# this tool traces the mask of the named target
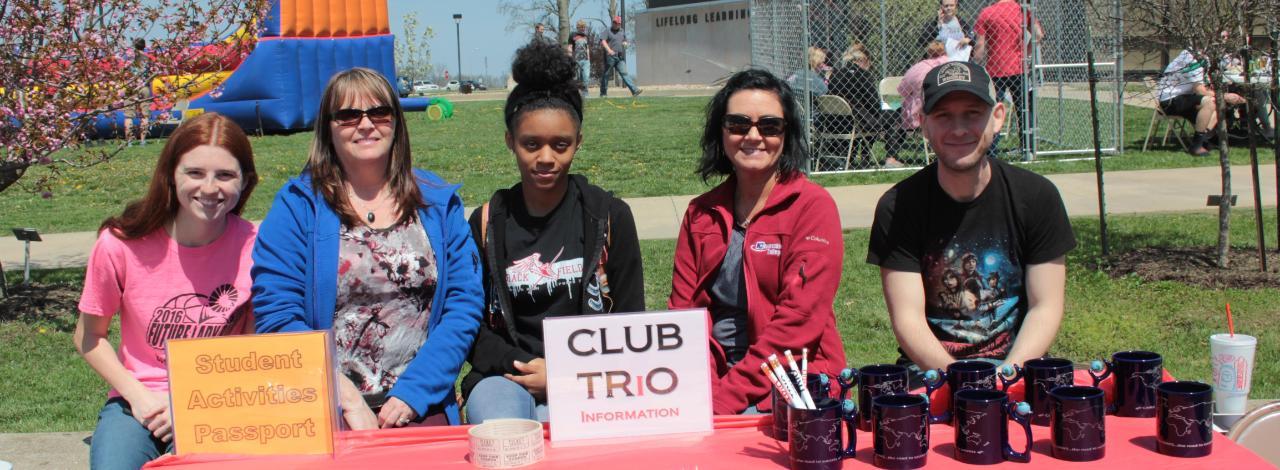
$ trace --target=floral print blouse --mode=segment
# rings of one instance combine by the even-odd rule
[[[342,370],[362,393],[371,407],[380,407],[399,376],[417,354],[428,335],[427,326],[437,281],[436,258],[422,226],[414,220],[383,229],[376,229],[365,226],[341,228],[338,288],[333,327],[339,364]]]

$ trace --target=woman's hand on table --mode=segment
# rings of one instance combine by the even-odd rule
[[[504,377],[524,387],[532,395],[537,399],[541,400],[546,398],[546,373],[545,360],[542,358],[537,358],[527,363],[516,361],[513,362],[515,368],[523,375],[504,374]]]
[[[347,376],[341,375],[339,382],[339,402],[343,412],[343,419],[352,430],[366,430],[378,428],[378,420],[364,400],[363,396]]]
[[[417,413],[410,407],[400,399],[396,397],[390,397],[380,410],[377,417],[377,424],[379,428],[385,428],[403,427],[417,419]]]

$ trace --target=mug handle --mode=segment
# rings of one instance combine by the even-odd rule
[[[858,425],[858,416],[859,412],[853,399],[844,399],[842,402],[843,419],[848,436],[848,440],[847,444],[841,453],[841,458],[851,458],[855,457],[857,441],[856,433]]]
[[[1026,436],[1026,443],[1022,452],[1018,452],[1013,449],[1009,442],[1007,433],[1003,447],[1004,459],[1015,462],[1026,463],[1030,461],[1030,451],[1032,444],[1032,436],[1029,417],[1031,412],[1029,404],[1025,402],[1010,402],[1006,404],[1009,417],[1023,428]]]
[[[856,386],[860,380],[860,373],[857,369],[851,368],[843,368],[836,380],[840,387],[839,397],[836,397],[840,400],[845,400],[848,396],[849,390]]]
[[[1093,380],[1093,387],[1098,387],[1101,382],[1112,374],[1114,365],[1111,361],[1103,360],[1095,360],[1091,362],[1089,370],[1087,371]],[[1113,399],[1111,404],[1106,405],[1106,413],[1114,414],[1118,408],[1115,404],[1114,391],[1113,392]],[[1095,374],[1094,371],[1101,371],[1101,374]]]
[[[1102,360],[1095,360],[1091,362],[1090,367],[1087,372],[1093,379],[1092,387],[1098,387],[1100,383],[1112,374],[1112,369],[1113,365],[1110,361]],[[1101,374],[1095,374],[1095,370],[1101,372]]]
[[[930,412],[931,408],[931,401],[929,395],[921,393],[923,394],[918,395],[925,399],[925,411],[928,417],[928,424],[946,423],[951,421],[952,413],[949,409],[938,415],[934,415]]]
[[[939,389],[946,383],[947,377],[945,370],[939,368],[926,371],[924,375],[924,382],[926,391],[923,395],[928,403],[931,399],[933,392]],[[937,423],[950,422],[952,418],[952,413],[950,407],[941,414],[936,416],[930,415],[929,419],[931,424]]]
[[[1024,377],[1024,370],[1022,367],[1015,365],[1004,365],[997,375],[1001,384],[1001,391],[1007,392],[1010,387]],[[1006,376],[1012,376],[1012,378],[1006,380]]]

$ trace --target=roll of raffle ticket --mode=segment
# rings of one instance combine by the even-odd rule
[[[472,464],[480,468],[513,468],[532,464],[542,460],[545,454],[542,424],[536,421],[521,419],[493,419],[472,427],[468,432]]]

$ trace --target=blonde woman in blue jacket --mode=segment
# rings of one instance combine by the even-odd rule
[[[334,75],[323,92],[310,157],[302,174],[282,187],[261,226],[253,255],[253,301],[258,333],[333,329],[340,374],[338,393],[345,423],[352,429],[401,427],[413,424],[458,424],[459,418],[453,385],[479,326],[482,298],[478,257],[455,185],[448,185],[433,173],[413,169],[404,115],[392,87],[379,72],[357,67]]]

